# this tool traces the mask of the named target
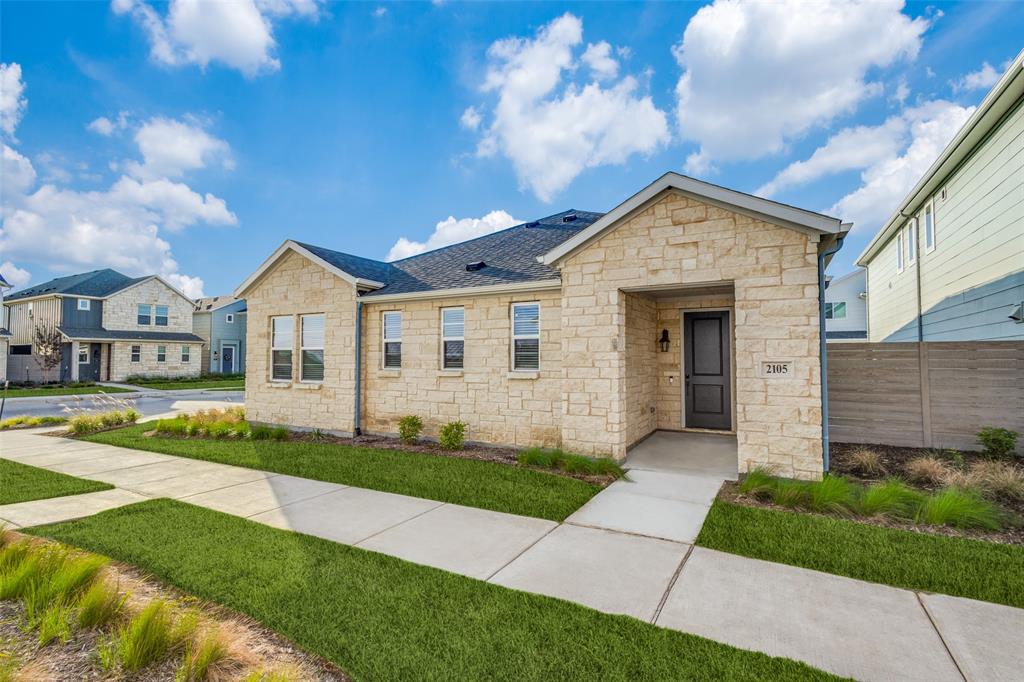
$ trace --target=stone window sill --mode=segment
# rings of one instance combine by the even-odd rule
[[[460,369],[442,369],[437,371],[437,376],[450,377],[462,377],[464,374],[464,370]]]
[[[304,390],[321,390],[322,386],[322,382],[303,382],[294,383],[293,387],[297,389]]]
[[[540,378],[540,371],[509,371],[507,377],[511,380],[536,380]]]
[[[288,381],[273,381],[266,384],[265,383],[265,387],[271,389],[286,389],[292,387],[292,382]]]

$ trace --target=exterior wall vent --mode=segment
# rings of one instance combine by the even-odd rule
[[[526,229],[527,228],[534,228],[539,226],[539,221],[532,221],[525,224]]]
[[[562,221],[564,223],[569,223],[573,222],[577,219],[577,215],[573,213],[574,214],[570,214],[563,216]]]
[[[482,261],[478,261],[466,264],[466,271],[474,272],[481,270],[486,267],[486,263]]]

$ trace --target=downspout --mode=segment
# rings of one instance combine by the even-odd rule
[[[845,238],[845,234],[840,234],[833,245],[818,255],[819,320],[820,330],[820,344],[822,419],[823,470],[827,473],[830,467],[829,446],[829,432],[828,421],[829,417],[828,400],[827,359],[827,344],[824,300],[826,287],[825,272],[825,259],[841,250]]]
[[[362,309],[363,305],[361,301],[357,300],[356,305],[355,336],[355,385],[354,408],[354,421],[353,436],[361,436],[361,393],[362,373],[361,369],[362,351]]]

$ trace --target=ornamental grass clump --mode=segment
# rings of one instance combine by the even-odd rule
[[[558,469],[570,473],[601,476],[623,477],[626,473],[617,462],[610,458],[594,458],[568,453],[558,448],[550,449],[536,447],[521,451],[517,456],[517,461],[523,465],[554,469]]]
[[[154,600],[148,604],[126,624],[117,630],[98,650],[101,666],[105,672],[111,673],[119,669],[127,673],[133,673],[184,648],[185,644],[194,633],[196,624],[194,618],[184,615],[176,617],[165,600]]]
[[[872,478],[882,476],[886,474],[886,470],[883,463],[881,454],[877,451],[870,448],[862,447],[852,452],[849,457],[849,465],[852,470],[857,473]]]
[[[997,508],[974,492],[960,490],[955,488],[946,488],[926,498],[918,513],[917,521],[930,525],[946,525],[966,529],[975,528],[995,530],[1000,527],[1000,514]]]
[[[920,456],[909,461],[905,466],[905,471],[909,480],[916,483],[930,485],[935,485],[943,483],[953,470],[945,461],[933,456]]]
[[[855,507],[857,488],[848,480],[840,476],[826,474],[821,481],[805,483],[806,493],[804,504],[808,509],[821,513],[828,513],[845,516],[850,515]]]
[[[914,519],[927,496],[911,488],[898,479],[892,478],[883,482],[872,485],[862,491],[857,502],[857,512],[867,517],[892,518],[906,520]]]
[[[84,435],[125,425],[135,423],[141,415],[133,407],[121,410],[114,410],[98,413],[84,413],[71,417],[68,421],[68,425],[71,432],[76,435]]]
[[[738,486],[740,493],[750,495],[756,497],[770,497],[778,480],[769,470],[763,467],[758,467],[748,472]]]

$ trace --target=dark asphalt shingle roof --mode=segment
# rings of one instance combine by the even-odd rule
[[[372,260],[307,244],[300,245],[353,276],[385,283],[385,287],[363,294],[368,298],[381,295],[540,281],[558,278],[557,270],[538,262],[537,258],[597,221],[604,214],[592,212],[569,210],[544,218],[390,263]],[[466,265],[475,262],[484,262],[487,266],[475,271],[467,271]],[[567,222],[563,218],[576,215],[574,220]]]
[[[121,273],[111,269],[103,269],[57,278],[14,293],[5,297],[6,302],[35,296],[61,294],[100,297],[105,297],[138,282],[147,277],[131,278]]]
[[[66,336],[71,339],[96,340],[127,340],[181,342],[190,342],[203,343],[203,339],[195,334],[182,332],[139,331],[129,330],[109,330],[101,328],[78,328],[61,326],[57,328]]]

